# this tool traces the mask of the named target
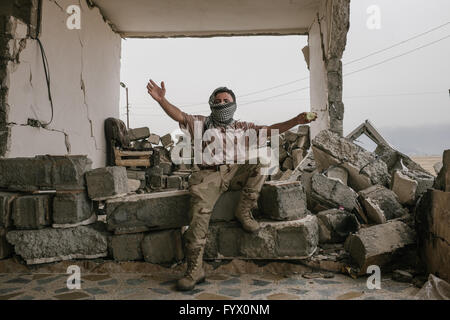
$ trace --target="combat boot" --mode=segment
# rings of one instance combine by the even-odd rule
[[[249,197],[242,196],[237,206],[235,214],[236,219],[240,222],[244,230],[250,233],[255,233],[259,231],[260,227],[259,223],[253,218],[252,214],[252,210],[255,205],[256,200],[256,196],[254,194],[250,194]]]
[[[177,281],[177,286],[178,290],[183,291],[189,291],[193,289],[197,283],[205,282],[205,274],[203,268],[203,247],[198,247],[194,248],[186,248],[186,253],[187,269],[184,277]]]

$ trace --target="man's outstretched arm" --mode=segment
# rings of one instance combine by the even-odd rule
[[[267,130],[267,135],[270,136],[271,134],[271,130],[276,128],[279,132],[279,134],[283,133],[287,131],[297,125],[302,124],[307,124],[311,122],[316,120],[317,116],[314,112],[315,116],[311,121],[307,117],[308,112],[304,112],[291,119],[284,122],[277,123],[270,126],[265,127]]]
[[[149,83],[147,84],[147,88],[148,92],[152,97],[156,101],[157,101],[162,108],[166,113],[166,114],[174,120],[180,123],[184,123],[184,117],[182,111],[178,108],[170,103],[165,97],[166,89],[163,81],[160,88],[154,81],[150,79]]]

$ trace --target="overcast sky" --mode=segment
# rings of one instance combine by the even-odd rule
[[[450,148],[450,38],[438,41],[450,34],[450,24],[399,46],[357,62],[352,61],[420,34],[450,21],[450,0],[352,0],[351,5],[351,23],[344,58],[344,135],[349,132],[366,119],[370,120],[389,141],[405,153],[441,154],[441,150]],[[210,94],[217,86],[228,86],[236,93],[238,106],[235,119],[268,125],[289,119],[301,112],[309,110],[309,89],[269,99],[284,93],[309,86],[309,80],[299,81],[270,90],[263,90],[303,78],[309,75],[301,50],[307,43],[307,36],[294,36],[272,37],[255,36],[251,37],[188,38],[168,39],[128,39],[122,41],[121,79],[129,86],[130,114],[130,127],[148,126],[152,132],[162,135],[178,128],[177,123],[170,119],[147,93],[145,87],[149,77],[158,82],[165,80],[168,100],[187,113],[209,115],[209,107],[207,103]],[[381,11],[381,30],[371,30],[366,26],[369,15],[365,10],[372,5],[378,5]],[[121,118],[125,121],[125,95],[122,89],[121,102]],[[413,52],[374,67],[369,66],[413,50]],[[400,129],[411,134],[401,136],[396,134]],[[345,76],[345,75],[367,67],[371,68]],[[437,40],[435,44],[414,50]],[[432,139],[434,143],[428,144],[426,139]]]

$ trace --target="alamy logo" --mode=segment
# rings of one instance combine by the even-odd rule
[[[369,30],[377,30],[381,29],[381,10],[379,6],[377,5],[372,5],[368,7],[366,11],[370,16],[368,17],[366,25]]]
[[[70,16],[67,18],[66,25],[69,30],[77,29],[81,29],[81,10],[79,6],[77,5],[71,5],[67,7],[66,11]]]
[[[372,274],[372,275],[368,277],[366,284],[368,289],[372,290],[375,289],[381,289],[381,271],[379,266],[375,265],[369,265],[367,269],[367,274]]]

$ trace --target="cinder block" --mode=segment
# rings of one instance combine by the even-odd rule
[[[167,134],[165,135],[160,138],[161,140],[162,145],[167,148],[173,145],[174,143],[170,134]]]
[[[144,233],[138,233],[136,234],[130,234],[116,235],[112,236],[111,241],[111,248],[113,259],[117,261],[130,261],[143,260],[143,256],[141,246],[142,241],[144,238]]]
[[[142,250],[145,261],[157,264],[164,264],[176,262],[182,260],[184,256],[182,238],[180,229],[173,230],[168,230],[152,232],[146,234],[142,242]]]
[[[57,193],[53,200],[53,224],[75,224],[84,221],[92,217],[93,211],[93,206],[92,201],[88,198],[86,192],[80,193]]]
[[[416,196],[416,192],[418,184],[417,180],[412,179],[405,175],[401,171],[397,170],[393,173],[392,184],[392,190],[397,196],[400,203],[404,205],[411,205],[415,204]]]
[[[264,184],[260,194],[259,202],[259,206],[264,217],[276,220],[296,220],[305,217],[308,212],[307,210],[306,197],[305,193],[301,184],[301,182],[297,181],[288,182],[284,181],[271,181]]]
[[[137,128],[128,130],[128,134],[130,141],[133,141],[148,138],[150,135],[150,131],[148,127],[140,127],[142,128]]]
[[[236,220],[234,215],[238,204],[240,199],[241,191],[227,191],[222,194],[219,198],[214,207],[211,217],[211,222],[228,221]]]
[[[312,176],[311,185],[311,199],[318,204],[319,212],[327,209],[339,208],[341,205],[346,211],[351,211],[355,208],[358,195],[354,190],[337,180],[327,177],[321,173],[317,173]],[[318,211],[315,208],[314,211]]]
[[[37,156],[33,158],[0,158],[0,188],[19,191],[52,190],[62,191],[65,190],[85,190],[85,172],[91,169],[92,161],[85,156],[70,156]]]
[[[12,212],[12,216],[14,225],[18,229],[40,229],[50,225],[51,223],[51,199],[49,195],[29,195],[25,196],[19,197],[13,201]]]
[[[86,172],[86,178],[88,193],[89,197],[94,200],[99,200],[106,199],[113,196],[124,195],[128,192],[128,181],[126,167],[114,166],[99,168]]]
[[[317,219],[315,216],[309,215],[300,220],[276,222],[260,221],[261,228],[258,233],[252,234],[245,232],[239,224],[232,222],[211,224],[207,238],[204,259],[302,259],[311,256],[315,251],[318,245],[319,237]]]
[[[159,144],[160,140],[160,136],[155,134],[150,134],[150,135],[147,140],[152,144],[157,145]]]
[[[21,195],[19,193],[1,192],[0,192],[0,227],[7,228],[8,228],[12,227],[13,223],[12,218],[12,201]]]
[[[153,229],[167,229],[180,228],[189,224],[188,214],[190,201],[189,191],[177,190],[175,191],[156,192],[148,194],[131,195],[124,198],[113,199],[106,201],[105,208],[107,216],[107,220],[108,230],[113,231],[117,234],[126,233],[133,233],[147,231]]]

